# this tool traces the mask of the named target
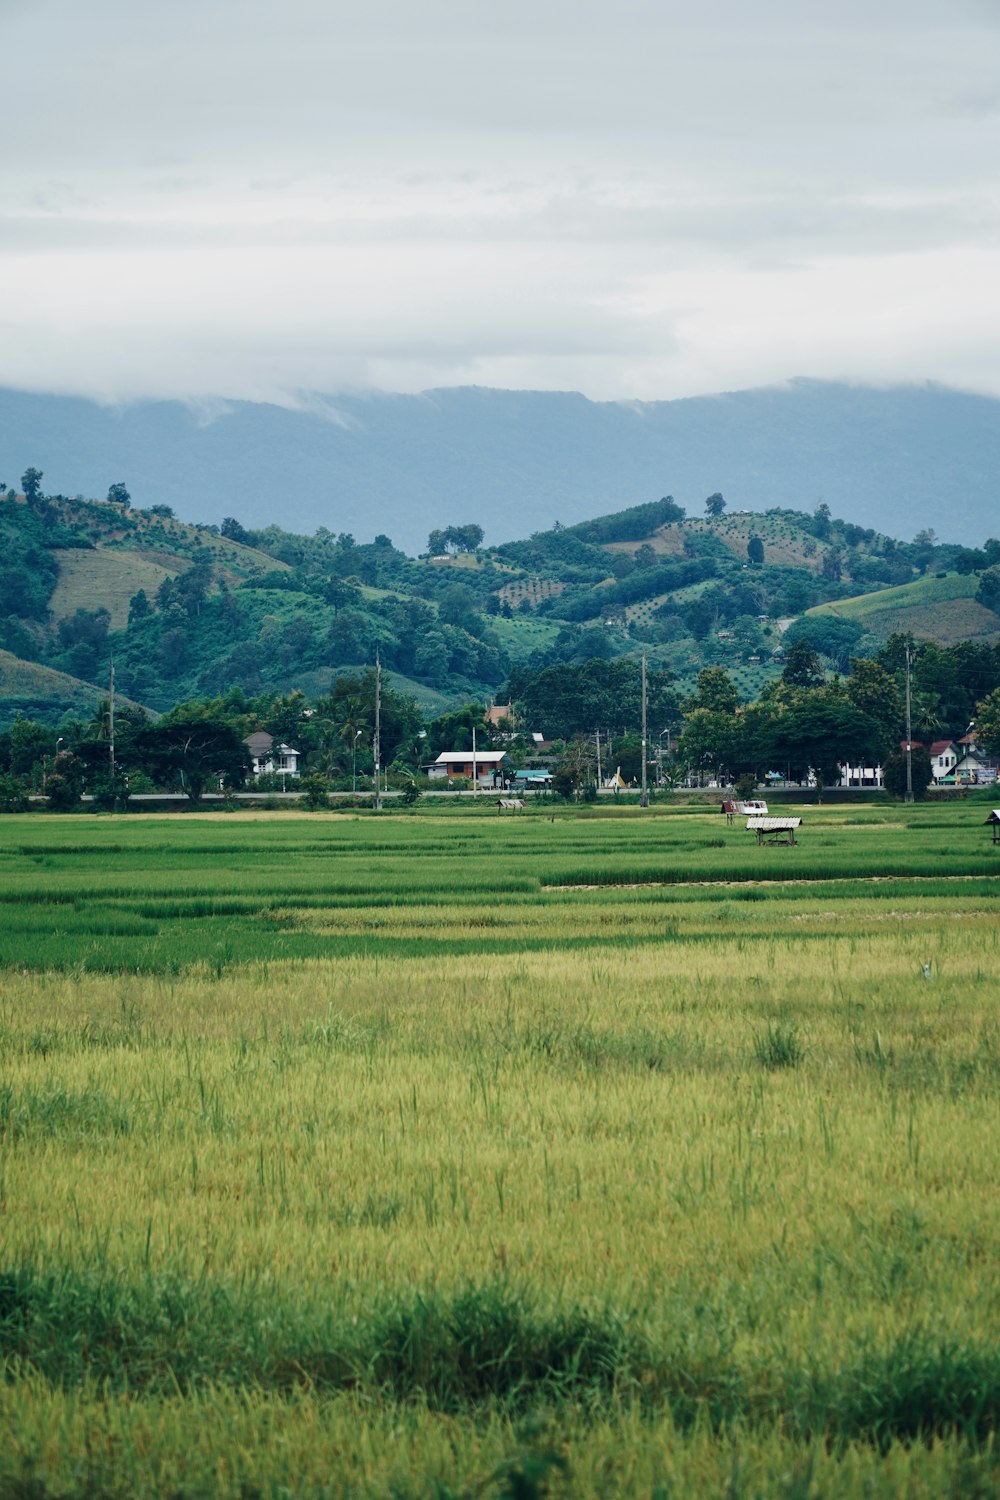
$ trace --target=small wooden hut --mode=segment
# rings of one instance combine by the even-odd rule
[[[746,826],[747,830],[755,832],[758,846],[764,843],[774,844],[796,845],[795,832],[802,823],[801,817],[770,817],[748,817]]]

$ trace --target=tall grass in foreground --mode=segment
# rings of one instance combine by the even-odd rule
[[[994,1000],[998,940],[990,890],[974,882],[924,895],[902,882],[887,900],[870,901],[850,882],[743,901],[728,886],[673,892],[517,892],[511,905],[423,899],[363,909],[303,883],[301,904],[239,914],[251,934],[277,920],[319,944],[338,934],[345,949],[281,962],[271,948],[249,963],[192,948],[190,963],[117,973],[11,967],[0,978],[0,1420],[0,1495],[199,1494],[596,1495],[627,1494],[988,1496],[997,1490],[998,1315],[1000,1036]],[[521,951],[489,947],[521,930]],[[123,956],[144,938],[121,934]]]

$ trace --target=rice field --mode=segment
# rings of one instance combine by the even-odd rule
[[[991,1496],[998,1490],[1000,1077],[998,865],[979,803],[809,808],[796,848],[762,847],[714,813],[533,808],[516,819],[466,805],[460,814],[3,818],[0,839],[0,1495],[608,1496]]]

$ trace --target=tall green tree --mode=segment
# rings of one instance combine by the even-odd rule
[[[161,786],[172,786],[179,782],[190,801],[198,803],[207,787],[241,787],[250,768],[249,753],[238,730],[224,722],[208,718],[169,714],[140,730],[134,741],[134,753],[140,768]]]
[[[566,747],[554,770],[552,786],[555,793],[567,800],[578,799],[583,786],[594,784],[596,776],[596,746],[588,737],[577,735]]]
[[[803,781],[811,769],[824,785],[836,782],[841,764],[873,764],[879,759],[883,741],[878,724],[856,707],[840,689],[830,686],[795,692],[788,708],[777,716],[772,724],[774,757],[779,766],[787,767],[793,780]]]
[[[59,738],[55,730],[29,719],[18,717],[9,730],[9,769],[14,775],[30,777],[37,781],[41,778],[43,762],[55,755]]]
[[[692,709],[698,708],[721,714],[735,714],[739,700],[738,689],[726,670],[719,667],[707,667],[699,671],[696,681],[696,692],[689,702]]]
[[[678,746],[678,757],[690,772],[702,778],[708,777],[715,780],[727,780],[733,748],[734,720],[728,713],[695,706],[686,715],[684,727]]]
[[[294,748],[301,748],[302,733],[309,726],[306,714],[308,703],[302,692],[297,690],[289,694],[275,696],[268,706],[263,718],[261,727],[279,743],[286,743]]]
[[[786,685],[794,687],[814,687],[823,681],[823,671],[818,655],[808,639],[801,639],[794,642],[787,651],[785,665],[782,672],[782,680]]]
[[[85,767],[79,758],[70,751],[62,751],[55,756],[44,784],[44,788],[49,807],[54,811],[68,812],[79,804],[83,789],[85,776]]]
[[[428,727],[426,750],[428,758],[433,759],[442,752],[471,750],[472,730],[476,729],[478,748],[485,748],[487,741],[487,729],[485,721],[485,704],[476,700],[444,714],[432,721]]]
[[[531,732],[543,732],[549,739],[571,739],[576,733],[591,734],[596,730],[638,730],[641,724],[641,664],[634,659],[621,657],[611,660],[596,658],[585,661],[554,664],[537,671],[522,667],[510,672],[509,698],[518,704],[518,719]],[[647,679],[648,724],[653,729],[673,722],[677,712],[677,698],[668,672],[650,669]]]
[[[41,485],[43,477],[42,471],[34,467],[28,467],[21,477],[20,482],[21,490],[30,504],[42,499],[42,492]]]
[[[380,726],[380,761],[385,766],[400,757],[412,761],[419,755],[419,732],[423,726],[423,717],[414,699],[393,689],[387,680],[387,673],[382,672]],[[370,668],[362,672],[338,675],[328,696],[319,700],[317,707],[333,724],[345,726],[350,714],[358,727],[365,726],[367,743],[371,744],[375,719],[375,670]]]
[[[859,622],[845,619],[832,614],[819,614],[805,616],[793,622],[784,633],[782,643],[786,652],[797,641],[806,639],[818,654],[829,659],[839,671],[846,673],[850,668],[851,656],[864,632],[863,627]]]
[[[877,725],[881,741],[881,752],[877,759],[882,759],[890,750],[894,742],[898,740],[903,729],[904,703],[896,682],[892,675],[877,661],[856,659],[851,662],[852,672],[844,688],[849,702]]]
[[[995,565],[988,568],[982,573],[975,597],[978,603],[995,613],[1000,614],[1000,566]]]
[[[1000,754],[1000,687],[977,703],[975,713],[976,737],[977,745],[989,754]]]
[[[907,758],[905,752],[897,750],[886,758],[883,768],[883,778],[886,791],[896,799],[904,799],[907,788]],[[914,744],[911,749],[910,764],[910,782],[914,799],[919,800],[923,798],[932,779],[932,768],[929,754],[923,746]]]

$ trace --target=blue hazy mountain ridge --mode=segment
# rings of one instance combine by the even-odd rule
[[[416,395],[360,394],[305,398],[298,409],[236,401],[197,406],[174,401],[146,401],[111,408],[82,399],[0,390],[0,477],[13,485],[29,464],[43,470],[45,492],[104,497],[111,482],[125,482],[136,505],[169,504],[181,520],[217,523],[230,514],[252,529],[273,523],[297,532],[352,532],[361,542],[383,532],[410,554],[423,550],[430,529],[477,522],[493,544],[672,494],[693,515],[701,515],[706,495],[721,490],[731,510],[787,507],[811,512],[821,500],[842,518],[906,540],[929,526],[944,540],[974,545],[1000,530],[1000,400],[932,385],[878,388],[799,379],[784,386],[659,402],[594,402],[579,394],[458,387]]]

